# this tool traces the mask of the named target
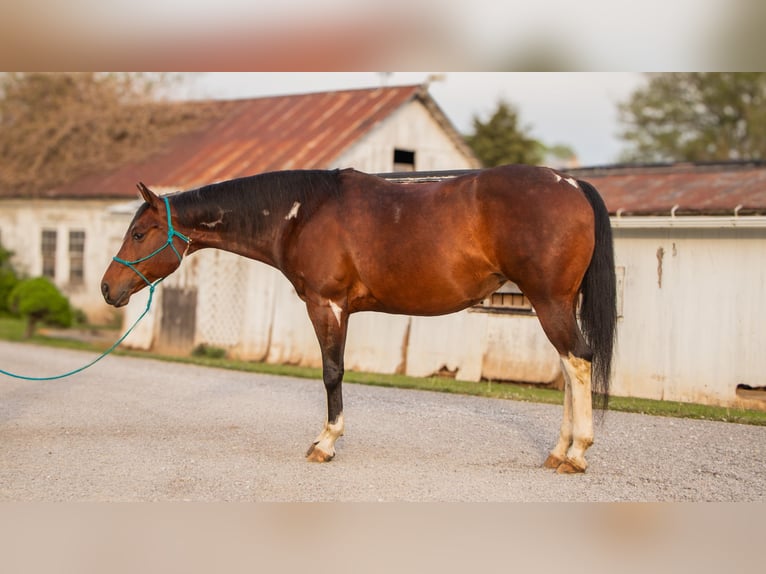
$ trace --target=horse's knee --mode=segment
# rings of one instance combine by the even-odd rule
[[[342,365],[330,362],[326,362],[323,366],[323,378],[325,385],[328,389],[336,387],[342,380],[344,375],[344,369]]]

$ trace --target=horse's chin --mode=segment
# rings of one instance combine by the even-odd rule
[[[120,308],[126,306],[129,302],[131,297],[131,293],[127,290],[120,293],[118,297],[114,299],[110,297],[105,297],[106,303],[116,308]]]
[[[127,305],[130,299],[129,295],[117,301],[112,304],[115,308],[119,308],[123,307]]]

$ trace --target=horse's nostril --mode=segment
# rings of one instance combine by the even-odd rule
[[[101,291],[104,297],[108,297],[109,291],[109,287],[108,283],[104,282],[101,287]]]

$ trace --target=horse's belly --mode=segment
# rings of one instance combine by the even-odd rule
[[[442,315],[458,311],[476,304],[498,288],[505,282],[505,278],[498,275],[489,273],[482,277],[458,280],[454,277],[438,276],[425,277],[422,273],[408,276],[390,277],[376,285],[367,285],[367,291],[371,296],[362,310],[375,310],[389,313],[413,315]]]

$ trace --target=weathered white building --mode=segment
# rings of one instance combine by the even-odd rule
[[[591,181],[603,195],[613,217],[620,312],[613,392],[619,395],[766,408],[766,304],[764,300],[766,243],[766,164],[726,164],[572,170],[577,177]],[[47,274],[94,320],[105,320],[115,311],[102,301],[98,284],[137,206],[135,184],[139,180],[158,190],[174,191],[261,172],[283,169],[352,167],[369,172],[450,170],[477,167],[476,160],[425,90],[417,85],[225,102],[210,126],[172,141],[162,154],[108,174],[96,175],[30,199],[16,197],[7,189],[0,198],[0,241],[15,253],[15,266],[31,275]],[[262,264],[220,251],[202,251],[191,256],[157,291],[152,311],[128,340],[135,347],[187,354],[199,343],[225,348],[230,355],[251,360],[319,366],[319,349],[304,306],[282,274]],[[351,317],[346,355],[346,369],[424,376],[439,373],[469,380],[491,379],[548,383],[560,377],[559,361],[523,295],[509,285],[477,307],[448,316],[424,318],[363,313]],[[134,297],[124,316],[126,326],[144,310],[147,292]]]
[[[105,174],[95,174],[52,190],[43,190],[33,198],[17,196],[13,190],[0,190],[0,242],[14,253],[13,264],[28,276],[48,275],[76,306],[86,312],[92,321],[107,321],[115,311],[104,303],[100,293],[100,277],[118,248],[137,203],[136,183],[140,180],[158,191],[176,191],[273,170],[348,167],[369,171],[456,169],[478,167],[478,161],[424,87],[418,85],[306,94],[217,102],[217,109],[209,123],[168,143],[159,155]]]
[[[766,391],[766,355],[761,351],[766,343],[766,301],[763,296],[766,283],[766,217],[684,217],[614,218],[613,223],[617,259],[621,280],[621,305],[615,393],[620,395],[728,405],[748,404],[748,397],[760,396],[746,389],[755,388]],[[766,392],[761,393],[762,400],[766,400]]]

